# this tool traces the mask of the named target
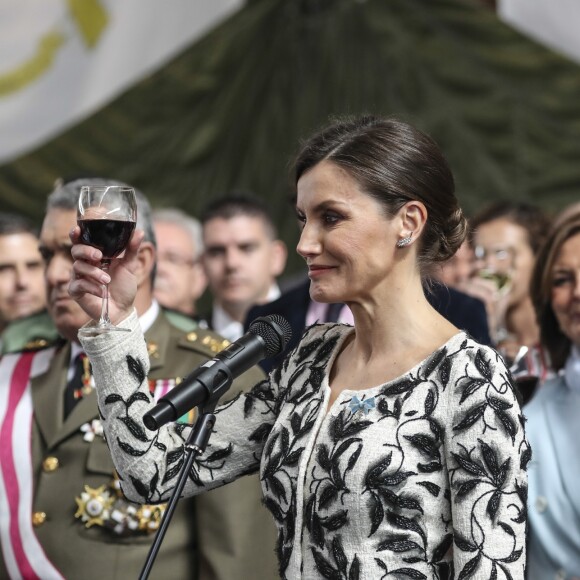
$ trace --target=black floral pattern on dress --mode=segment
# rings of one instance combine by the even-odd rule
[[[344,391],[328,411],[328,370],[349,330],[342,325],[319,325],[308,330],[297,348],[271,376],[246,395],[221,407],[207,455],[195,461],[186,490],[191,494],[223,483],[259,467],[265,502],[278,526],[277,550],[281,578],[315,577],[351,580],[366,578],[524,578],[527,483],[525,473],[531,454],[510,373],[498,354],[461,333],[397,380],[363,391]],[[183,461],[184,426],[169,427],[152,436],[144,431],[139,418],[152,402],[139,385],[139,357],[127,358],[134,389],[124,394],[103,393],[106,429],[116,455],[127,455],[127,470],[122,473],[126,486],[148,503],[165,498]],[[374,406],[348,406],[355,392],[362,402],[372,397]]]

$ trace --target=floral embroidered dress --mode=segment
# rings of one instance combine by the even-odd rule
[[[184,493],[195,494],[259,469],[265,501],[278,526],[278,558],[281,578],[382,579],[505,578],[524,579],[527,482],[526,469],[531,454],[510,375],[499,355],[460,332],[424,361],[395,380],[367,390],[344,390],[329,410],[328,372],[344,340],[355,329],[341,324],[312,326],[282,366],[251,392],[220,408],[207,453],[195,462]],[[133,331],[82,340],[92,361],[106,436],[122,480],[122,490],[133,500],[148,503],[167,500],[183,458],[183,445],[189,427],[173,423],[154,433],[143,427],[142,416],[152,405],[146,381],[148,356],[134,314],[123,323]]]

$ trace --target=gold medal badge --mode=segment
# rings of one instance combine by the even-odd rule
[[[118,478],[115,473],[114,479],[108,484],[95,489],[85,484],[84,490],[79,497],[75,498],[77,510],[74,516],[83,522],[86,528],[97,526],[107,529],[116,535],[125,536],[136,534],[149,534],[157,531],[166,508],[166,504],[152,505],[137,505],[130,502],[123,496]]]
[[[94,525],[104,526],[106,521],[110,518],[112,507],[115,499],[110,493],[105,484],[95,489],[85,484],[84,490],[79,497],[75,498],[78,508],[74,517],[80,518],[84,523],[88,529]]]

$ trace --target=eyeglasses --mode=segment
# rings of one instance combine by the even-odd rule
[[[164,253],[159,255],[158,254],[157,262],[167,264],[171,266],[180,267],[192,267],[199,261],[195,259],[190,258],[173,253]]]
[[[486,248],[482,246],[476,246],[474,249],[474,253],[476,260],[480,260],[485,261],[491,259],[498,262],[511,262],[514,256],[513,248]]]

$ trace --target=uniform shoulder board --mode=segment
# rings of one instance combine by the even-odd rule
[[[212,358],[218,353],[229,345],[230,341],[224,338],[213,331],[200,328],[186,333],[183,338],[179,341],[179,346],[192,350],[196,350],[201,352],[207,356]]]
[[[41,350],[53,346],[62,340],[49,316],[45,311],[31,316],[16,320],[9,325],[2,334],[2,354]]]
[[[194,330],[198,328],[198,324],[197,320],[178,311],[165,308],[163,308],[163,313],[171,325],[180,330],[184,332],[189,332]]]
[[[51,347],[58,343],[58,340],[54,340],[50,341],[46,339],[42,338],[37,338],[27,341],[22,347],[22,351],[25,352],[32,351],[36,351]]]

